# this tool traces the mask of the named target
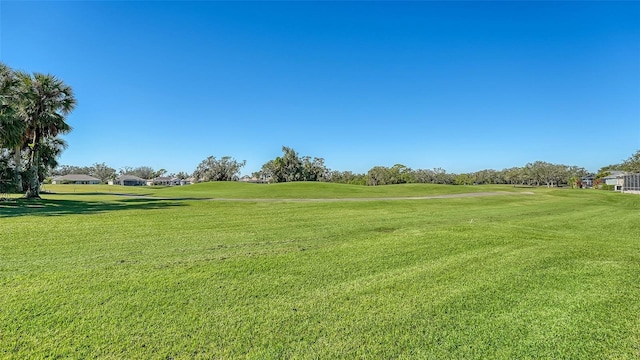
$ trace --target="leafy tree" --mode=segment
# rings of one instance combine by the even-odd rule
[[[366,177],[366,184],[372,186],[390,184],[415,183],[426,183],[455,184],[457,174],[449,174],[443,168],[425,169],[420,169],[414,170],[401,164],[396,164],[390,168],[382,166],[376,166],[369,170]]]
[[[9,165],[11,159],[7,156],[0,156],[0,194],[3,194],[15,192],[17,189],[18,183],[15,181],[13,169]],[[8,153],[3,151],[0,155],[8,155]]]
[[[59,166],[54,169],[53,168],[52,175],[57,176],[62,176],[70,174],[80,174],[91,175],[92,171],[92,167],[82,167],[71,165],[59,165]]]
[[[52,170],[58,166],[58,162],[57,160],[62,152],[67,147],[67,143],[63,139],[55,137],[57,138],[47,138],[42,141],[40,147],[40,161],[38,165],[38,179],[39,183],[42,183]]]
[[[134,175],[139,177],[143,179],[151,179],[155,177],[156,172],[152,167],[146,166],[141,166],[136,168],[135,168],[132,173]]]
[[[485,169],[476,172],[471,176],[473,179],[473,183],[478,184],[495,184],[500,183],[503,181],[500,177],[498,172],[492,169]]]
[[[542,183],[545,183],[549,188],[553,184],[555,177],[553,164],[547,162],[541,161],[537,161],[533,163],[529,163],[526,165],[527,173],[530,179],[538,186]]]
[[[357,174],[350,171],[344,171],[344,172],[336,170],[329,173],[328,177],[328,181],[336,183],[350,184],[355,185],[366,185],[366,174]]]
[[[311,181],[325,181],[329,179],[330,175],[330,170],[324,165],[324,159],[320,158],[304,156],[301,159],[296,151],[290,147],[282,146],[283,155],[267,162],[262,167],[260,171],[256,173],[257,177],[267,181],[274,182]]]
[[[621,168],[625,171],[633,173],[640,173],[640,150],[637,150],[636,152],[623,162]]]
[[[531,184],[539,185],[544,184],[548,187],[557,186],[561,184],[570,184],[575,181],[575,178],[581,177],[587,174],[586,169],[575,166],[569,166],[561,164],[554,164],[542,161],[535,161],[537,162],[527,164],[524,169],[525,179]]]
[[[410,168],[402,164],[396,164],[389,169],[389,174],[390,178],[388,183],[393,184],[411,183],[415,182],[415,178],[413,174],[413,170]]]
[[[412,169],[402,164],[396,164],[390,168],[382,166],[376,166],[369,170],[367,174],[367,184],[373,186],[391,184],[395,184],[412,183],[416,182],[416,177]]]
[[[429,169],[416,169],[413,174],[414,178],[417,183],[434,183],[435,181],[435,172]]]
[[[453,184],[455,180],[455,174],[448,174],[445,169],[437,167],[439,168],[433,168],[434,178],[434,183],[443,184]]]
[[[163,168],[160,169],[156,171],[155,171],[152,177],[155,178],[164,176],[167,172],[167,170]]]
[[[186,179],[190,177],[187,173],[183,172],[179,172],[173,176],[171,177],[175,177],[179,179]]]
[[[524,169],[519,167],[513,167],[511,168],[506,169],[502,170],[505,182],[506,183],[511,184],[515,186],[517,184],[523,184],[525,180],[524,174]]]
[[[119,169],[119,175],[132,175],[135,170],[133,167],[129,166],[125,166]]]
[[[599,180],[612,174],[611,173],[609,170],[600,170],[596,175],[594,179],[595,180]]]
[[[467,174],[457,174],[455,178],[455,184],[458,185],[470,185],[474,183],[474,181],[471,175]]]
[[[239,162],[230,156],[225,156],[220,159],[216,159],[214,156],[210,156],[202,161],[195,170],[193,175],[197,181],[237,181],[241,170],[245,166],[246,161]]]
[[[302,162],[299,157],[297,152],[293,149],[285,146],[282,147],[283,155],[284,156],[276,158],[276,165],[284,178],[285,181],[289,182],[303,180],[302,167]]]
[[[110,167],[104,163],[95,163],[90,169],[89,175],[100,179],[103,183],[116,178],[116,170]]]
[[[390,177],[389,172],[390,174],[389,168],[382,166],[375,166],[369,170],[367,174],[367,185],[374,186],[389,184],[388,183]]]
[[[281,178],[279,172],[279,167],[276,163],[276,159],[270,160],[263,164],[260,170],[252,174],[255,177],[260,179],[264,181],[268,181],[273,183],[282,182],[284,181],[284,178]]]
[[[136,176],[143,179],[151,179],[155,177],[156,171],[152,167],[146,166],[141,166],[134,168],[129,166],[125,166],[119,170],[120,175],[127,175]]]
[[[582,167],[575,166],[571,166],[567,168],[567,175],[566,173],[568,184],[573,188],[580,188],[582,183],[582,178],[588,174],[587,170]]]
[[[304,156],[302,159],[302,179],[305,181],[328,181],[330,176],[330,172],[328,168],[324,165],[324,158],[312,158],[308,156]]]

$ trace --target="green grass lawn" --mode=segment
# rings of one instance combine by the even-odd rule
[[[0,358],[318,358],[456,358],[639,359],[640,355],[640,196],[592,190],[548,189],[524,189],[501,186],[463,186],[419,185],[369,187],[329,184],[302,183],[298,184],[205,184],[172,188],[68,188],[51,186],[43,200],[0,202]],[[484,197],[416,200],[335,201],[329,202],[259,201],[263,199],[399,197],[494,191],[535,193]],[[191,198],[253,199],[257,201],[210,201]],[[109,193],[135,192],[146,197],[125,197]]]

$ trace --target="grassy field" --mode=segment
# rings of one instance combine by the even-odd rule
[[[420,359],[469,358],[640,359],[640,196],[590,190],[513,188],[504,186],[461,186],[415,185],[370,187],[310,183],[265,185],[220,183],[170,188],[133,188],[98,186],[48,185],[42,200],[0,202],[0,358],[304,358],[415,358]],[[391,201],[387,198],[499,191],[505,195],[480,197]],[[351,199],[346,201],[294,201],[298,199]]]

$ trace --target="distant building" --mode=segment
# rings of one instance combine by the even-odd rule
[[[593,183],[595,178],[595,174],[587,174],[581,178],[581,181],[580,186],[583,188],[589,188],[593,187]]]
[[[147,181],[147,185],[151,186],[153,185],[172,186],[181,185],[181,179],[174,177],[157,177],[155,178]]]
[[[147,185],[147,180],[141,178],[136,176],[130,175],[122,175],[120,176],[114,180],[109,181],[109,185],[113,185],[134,186],[143,186]]]
[[[245,175],[239,179],[240,182],[251,183],[268,183],[268,181],[263,179],[260,179],[256,177],[251,177],[247,175]]]
[[[194,177],[190,177],[186,179],[181,179],[180,181],[180,185],[190,185],[195,183],[196,182]]]
[[[99,179],[88,175],[82,174],[67,174],[67,175],[55,177],[52,180],[52,184],[98,184],[102,181]]]

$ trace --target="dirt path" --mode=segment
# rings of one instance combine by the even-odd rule
[[[313,198],[305,199],[301,198],[283,199],[274,198],[268,199],[241,199],[219,198],[211,198],[206,200],[213,201],[234,201],[257,202],[351,202],[374,201],[387,201],[410,200],[421,200],[438,199],[457,198],[480,197],[503,195],[533,195],[533,192],[519,192],[515,193],[509,192],[480,192],[476,193],[471,193],[451,194],[424,196],[390,197],[377,197],[355,198]]]
[[[137,198],[145,199],[166,200],[188,200],[211,201],[246,202],[353,202],[376,201],[420,200],[456,198],[481,197],[504,195],[534,195],[534,192],[477,192],[475,193],[447,194],[441,195],[419,196],[393,197],[375,197],[353,198],[194,198],[184,197],[172,198],[148,196],[144,195],[122,194],[113,194],[113,195]]]

